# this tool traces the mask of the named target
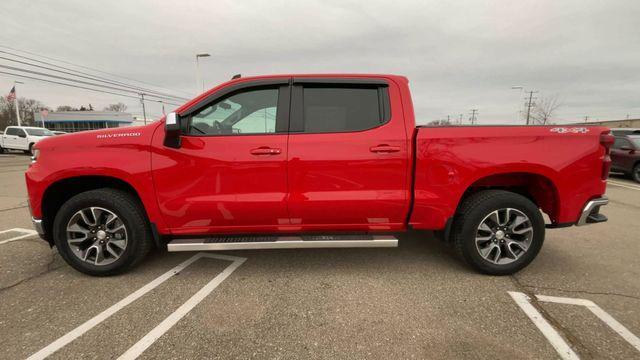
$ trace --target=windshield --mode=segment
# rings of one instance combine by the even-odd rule
[[[52,136],[54,135],[50,130],[42,128],[26,128],[24,129],[29,135],[36,136]]]

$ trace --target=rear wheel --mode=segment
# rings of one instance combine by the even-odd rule
[[[67,263],[77,270],[87,274],[102,276],[120,273],[134,266],[142,260],[151,247],[151,236],[147,219],[141,206],[135,198],[126,192],[105,188],[81,193],[73,197],[63,204],[55,217],[53,231],[55,245],[63,258]]]
[[[640,183],[640,163],[639,163],[634,166],[634,167],[631,174],[631,178],[636,182]]]
[[[515,273],[526,266],[535,258],[543,244],[545,233],[544,221],[540,212],[536,205],[524,196],[512,192],[497,190],[489,190],[476,193],[465,199],[461,205],[455,220],[453,238],[456,249],[463,259],[475,269],[487,274],[496,275],[507,275]]]

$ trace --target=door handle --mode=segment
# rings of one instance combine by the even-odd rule
[[[400,151],[400,147],[396,146],[392,146],[384,144],[381,144],[381,145],[370,147],[370,151],[376,153],[389,153],[398,152]]]
[[[250,153],[254,155],[276,155],[281,153],[281,149],[277,148],[261,147],[259,148],[255,148],[250,150]]]

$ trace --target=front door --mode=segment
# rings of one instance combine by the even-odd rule
[[[409,169],[409,147],[398,90],[392,83],[369,81],[355,81],[349,84],[342,80],[332,84],[330,79],[312,79],[296,78],[292,92],[291,131],[289,138],[289,209],[292,225],[297,225],[300,230],[366,231],[395,230],[402,228],[407,216],[409,201],[408,173]]]
[[[4,134],[2,135],[3,139],[3,144],[5,148],[17,149],[18,147],[18,139],[20,139],[18,136],[19,131],[22,131],[18,128],[12,127],[7,127],[5,130]]]
[[[289,107],[289,85],[272,85],[244,88],[213,100],[197,111],[181,119],[184,124],[180,148],[176,149],[155,145],[162,151],[155,151],[152,160],[154,177],[159,205],[166,221],[174,234],[193,234],[235,232],[266,232],[277,231],[281,225],[289,224],[286,202],[287,192],[287,126]]]

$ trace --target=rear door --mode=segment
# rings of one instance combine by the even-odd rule
[[[220,95],[214,95],[212,99],[186,114],[181,114],[181,122],[185,124],[181,138],[181,147],[177,149],[163,147],[161,143],[156,145],[159,150],[153,153],[152,158],[158,202],[165,219],[175,234],[188,234],[237,232],[273,232],[290,222],[286,206],[287,186],[286,169],[288,117],[290,94],[288,77],[280,81],[263,82],[255,85],[243,84],[242,88]]]
[[[402,227],[408,210],[409,192],[407,181],[409,152],[398,90],[394,84],[382,79],[329,79],[295,78],[292,93],[291,123],[288,149],[289,175],[289,209],[292,225],[296,225],[300,230],[394,230]]]
[[[612,170],[626,172],[628,173],[632,171],[633,164],[634,164],[635,157],[634,155],[635,151],[629,149],[634,149],[634,147],[631,142],[631,141],[626,138],[622,137],[616,137],[614,144],[612,147],[610,155],[612,160]]]

